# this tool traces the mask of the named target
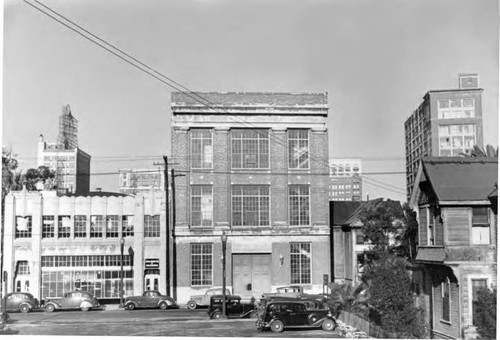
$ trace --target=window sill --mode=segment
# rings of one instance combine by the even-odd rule
[[[451,321],[447,321],[442,319],[440,319],[440,323],[446,324],[447,325],[451,325]]]

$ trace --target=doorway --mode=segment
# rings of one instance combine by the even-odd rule
[[[242,299],[248,300],[254,298],[258,301],[263,294],[271,291],[271,254],[232,254],[233,278],[233,293],[242,297]]]

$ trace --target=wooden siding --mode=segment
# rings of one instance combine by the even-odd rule
[[[427,220],[427,208],[420,208],[419,211],[419,245],[423,246],[428,244],[427,243],[427,227],[428,229]]]
[[[448,208],[443,208],[443,212],[445,221],[446,235],[446,245],[470,245],[471,214],[471,209],[467,207],[450,207]]]
[[[345,246],[345,278],[348,280],[354,280],[353,273],[353,253],[352,238],[352,234],[351,232],[347,232],[344,236]]]
[[[459,303],[459,288],[457,284],[451,282],[450,293],[450,299],[451,303],[450,308],[450,322],[446,322],[442,321],[442,296],[441,285],[433,286],[433,308],[434,330],[437,332],[453,338],[460,338],[460,326]]]

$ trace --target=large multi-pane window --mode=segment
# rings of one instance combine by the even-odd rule
[[[117,215],[109,215],[107,216],[106,217],[106,238],[117,238],[119,235],[119,220]]]
[[[54,216],[43,216],[42,219],[42,238],[54,238],[55,232],[54,221],[55,223]]]
[[[29,266],[28,261],[18,261],[17,266],[17,274],[20,275],[26,275],[30,274]]]
[[[475,124],[457,124],[453,125],[439,125],[439,156],[459,156],[463,153],[465,153],[469,150],[471,150],[476,142],[476,133]]]
[[[269,186],[251,185],[236,185],[232,187],[232,224],[235,226],[267,226],[270,224],[269,211]]]
[[[291,281],[292,284],[311,284],[311,243],[290,243],[290,259]]]
[[[232,152],[231,165],[232,169],[265,169],[269,168],[269,134],[268,130],[260,129],[233,129],[231,132],[231,154]]]
[[[70,238],[71,234],[71,217],[69,216],[58,216],[58,238]]]
[[[302,226],[310,224],[309,209],[309,185],[289,185],[289,217],[290,225],[295,226]]]
[[[15,238],[31,238],[32,236],[32,216],[16,216],[16,225]]]
[[[203,129],[193,129],[190,131],[191,143],[191,162],[192,168],[201,169],[211,169],[213,166],[213,153],[212,132],[211,130]]]
[[[490,227],[489,216],[487,207],[473,207],[472,210],[472,244],[490,244]]]
[[[102,238],[103,234],[103,231],[104,219],[102,215],[93,215],[91,216],[90,237],[93,238]]]
[[[289,169],[309,169],[309,134],[308,130],[301,130],[297,129],[295,130],[288,130]]]
[[[145,215],[144,218],[144,233],[145,237],[160,237],[160,216],[158,215],[150,216],[152,215]]]
[[[213,204],[212,187],[205,185],[193,185],[191,188],[191,225],[196,226],[211,227],[213,222]]]
[[[445,119],[466,118],[475,117],[475,104],[473,98],[464,98],[462,99],[454,99],[438,100],[438,119]]]
[[[441,285],[442,309],[442,320],[445,321],[450,321],[450,302],[451,304],[450,295],[450,290],[451,286],[450,281],[448,277],[446,277],[445,281],[442,282]]]
[[[122,218],[122,235],[123,237],[130,236],[134,236],[134,216],[132,215],[123,215]]]
[[[77,238],[86,238],[87,236],[87,217],[84,215],[75,215],[74,219],[74,237]]]
[[[191,286],[212,286],[213,266],[213,255],[212,253],[213,249],[212,244],[206,243],[199,243],[195,244],[191,244]]]

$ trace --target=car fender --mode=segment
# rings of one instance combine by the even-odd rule
[[[334,318],[327,316],[322,316],[324,317],[319,317],[315,322],[311,323],[311,326],[321,326],[321,325],[325,319],[329,319],[332,320],[337,326],[336,320]]]
[[[48,301],[50,302],[46,302],[44,305],[44,309],[47,305],[52,305],[56,308],[54,309],[61,309],[61,305],[59,303],[52,301]]]
[[[82,308],[89,308],[93,307],[93,306],[92,302],[86,300],[81,302],[79,307]]]
[[[126,301],[125,301],[123,305],[124,306],[131,305],[131,304],[135,306],[136,308],[138,307],[138,303],[134,301],[130,300]]]
[[[273,316],[269,321],[265,323],[264,327],[269,327],[272,322],[276,320],[278,320],[282,322],[286,327],[286,323],[280,318],[275,316]]]
[[[166,299],[160,299],[158,303],[159,306],[162,302],[166,302],[167,304],[167,306],[172,306],[173,304],[170,300]]]

